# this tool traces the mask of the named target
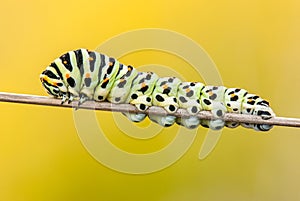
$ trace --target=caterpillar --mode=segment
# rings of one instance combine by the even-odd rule
[[[150,120],[163,126],[168,127],[176,123],[190,129],[196,128],[200,125],[215,130],[220,130],[225,126],[230,128],[234,128],[240,125],[247,128],[252,128],[258,131],[267,131],[271,129],[271,125],[228,122],[224,122],[222,118],[226,112],[257,115],[264,119],[269,119],[275,116],[275,115],[268,102],[257,95],[248,93],[245,89],[235,88],[227,88],[223,86],[207,86],[199,82],[182,82],[179,78],[173,77],[160,77],[153,72],[139,72],[133,67],[124,65],[117,60],[104,54],[84,49],[78,49],[76,50],[67,52],[56,59],[41,73],[40,80],[47,93],[53,97],[62,99],[62,104],[66,102],[70,103],[74,100],[79,100],[78,106],[88,100],[101,101],[108,101],[112,103],[128,103],[133,105],[140,111],[146,111],[151,105],[162,107],[168,112],[168,116],[159,116],[152,114],[148,114]],[[133,122],[139,122],[145,119],[147,115],[142,113],[133,114],[131,113],[122,113]],[[215,119],[211,120],[200,120],[195,115],[203,110],[211,111]],[[189,117],[176,117],[172,115],[179,108],[186,109],[190,115]]]

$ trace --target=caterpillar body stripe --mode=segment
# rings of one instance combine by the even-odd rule
[[[164,108],[169,114],[164,117],[149,114],[150,120],[166,127],[170,126],[176,123],[190,129],[194,129],[200,125],[216,130],[222,129],[225,126],[234,128],[241,124],[234,122],[224,122],[222,118],[226,112],[247,114],[260,116],[264,119],[268,119],[275,116],[268,102],[257,95],[253,94],[249,94],[246,90],[237,88],[227,88],[223,86],[207,86],[199,82],[183,82],[179,79],[175,77],[160,77],[153,72],[138,72],[134,67],[125,65],[120,63],[115,59],[103,54],[85,49],[77,49],[79,50],[69,51],[53,61],[40,75],[40,79],[47,93],[52,96],[62,99],[62,104],[67,101],[70,103],[75,99],[79,99],[79,105],[87,100],[104,101],[108,101],[114,103],[128,103],[136,106],[139,111],[144,111],[153,105]],[[242,127],[251,128],[260,131],[267,131],[271,129],[272,125],[242,123]],[[214,120],[199,120],[195,115],[202,110],[210,110],[215,118]],[[134,114],[128,113],[124,113],[131,121],[138,122],[142,121],[147,115],[143,113]],[[187,110],[191,116],[179,118],[171,115],[179,108],[183,108]]]

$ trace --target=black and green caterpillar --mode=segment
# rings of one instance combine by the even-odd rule
[[[223,86],[206,86],[199,82],[183,82],[179,79],[175,77],[159,77],[153,72],[138,72],[134,67],[125,65],[120,63],[115,59],[100,53],[83,49],[68,52],[56,59],[41,73],[40,79],[48,94],[57,98],[61,98],[63,103],[67,101],[70,103],[75,99],[79,99],[80,105],[87,100],[104,101],[108,101],[114,103],[129,103],[135,105],[139,111],[146,111],[151,105],[159,106],[165,109],[169,114],[166,116],[148,115],[151,120],[165,127],[172,126],[175,122],[179,124],[191,129],[198,127],[200,125],[216,130],[222,129],[225,126],[232,128],[239,126],[239,123],[231,122],[224,122],[222,118],[226,112],[247,114],[260,116],[264,119],[268,119],[275,116],[267,101],[257,95],[249,94],[246,90],[237,88],[227,88]],[[261,131],[267,131],[271,129],[272,125],[242,123],[242,127],[251,128]],[[195,115],[202,110],[210,110],[216,119],[212,120],[199,120]],[[134,114],[128,113],[124,113],[131,121],[138,122],[142,121],[147,115],[143,113]],[[187,110],[191,116],[184,118],[179,118],[171,115],[179,108],[183,108]]]

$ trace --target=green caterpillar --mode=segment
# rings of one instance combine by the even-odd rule
[[[176,123],[190,129],[194,129],[200,125],[216,130],[222,129],[225,126],[232,128],[239,126],[239,123],[231,122],[224,122],[222,118],[226,112],[247,114],[260,116],[264,119],[268,119],[275,116],[267,101],[254,94],[249,94],[245,89],[231,88],[227,88],[223,86],[206,86],[199,82],[183,82],[179,79],[175,77],[160,77],[152,72],[139,72],[131,66],[126,66],[120,63],[115,59],[94,51],[90,51],[86,49],[79,49],[77,50],[68,52],[56,59],[41,73],[40,79],[47,93],[52,96],[62,99],[62,104],[67,101],[70,103],[75,99],[79,99],[79,105],[83,103],[87,100],[104,101],[108,101],[114,103],[129,103],[136,106],[139,111],[146,111],[151,105],[159,106],[165,109],[169,114],[165,117],[153,115],[149,115],[150,120],[155,122],[165,127],[171,126]],[[242,123],[242,127],[251,128],[260,131],[267,131],[271,129],[272,125]],[[212,120],[199,120],[195,115],[202,110],[210,110],[216,119]],[[142,121],[147,115],[143,113],[134,114],[128,113],[124,113],[131,121],[138,122]],[[178,118],[171,115],[179,108],[183,108],[187,110],[191,116],[184,118]]]

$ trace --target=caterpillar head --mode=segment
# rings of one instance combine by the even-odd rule
[[[48,94],[57,98],[63,96],[67,90],[64,84],[58,75],[50,69],[47,69],[41,73],[40,77],[40,81],[41,81],[43,86]]]

